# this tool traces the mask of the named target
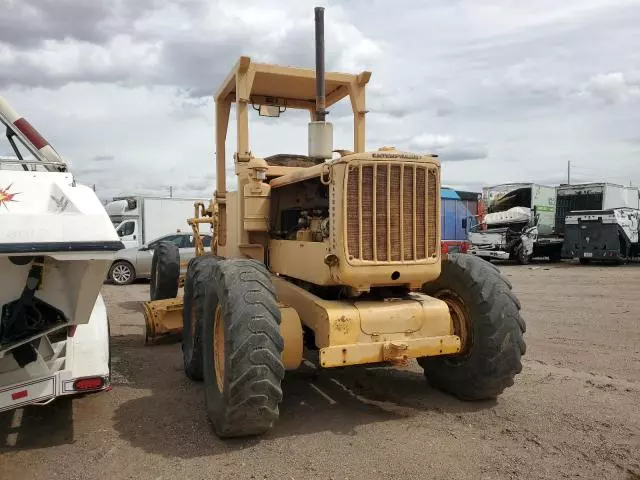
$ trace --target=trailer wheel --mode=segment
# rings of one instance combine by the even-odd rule
[[[511,290],[510,284],[498,272],[475,257],[463,254],[449,256],[442,264],[442,274],[437,280],[422,287],[425,293],[443,300],[448,304],[456,334],[461,337],[462,345],[460,353],[453,355],[419,358],[418,363],[423,367],[426,378],[431,385],[464,400],[478,400],[494,398],[514,383],[514,376],[522,371],[521,357],[527,351],[523,336],[527,326],[520,315],[520,303]]]
[[[152,260],[150,290],[150,298],[153,301],[177,297],[180,272],[180,259],[178,246],[173,243],[162,241],[155,247]]]
[[[182,350],[185,375],[192,380],[199,381],[203,380],[202,365],[203,360],[201,334],[204,303],[207,285],[213,281],[213,264],[223,258],[207,254],[192,258],[189,262],[185,277],[183,309]]]
[[[279,329],[280,312],[269,273],[263,264],[254,260],[242,259],[228,259],[212,263],[213,281],[208,283],[206,288],[202,329],[203,374],[205,386],[205,400],[208,416],[217,435],[222,438],[260,435],[271,428],[279,416],[278,405],[282,398],[281,382],[285,373],[281,358],[284,343]]]

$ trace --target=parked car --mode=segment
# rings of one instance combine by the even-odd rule
[[[186,272],[186,263],[195,256],[195,251],[194,238],[191,232],[183,233],[179,232],[164,235],[144,244],[140,247],[131,247],[117,251],[111,267],[109,270],[107,278],[115,284],[120,285],[126,285],[130,284],[137,279],[149,279],[151,274],[151,268],[154,249],[159,242],[166,241],[176,244],[179,248],[182,275]],[[209,247],[211,243],[212,238],[210,234],[201,234],[204,247]]]

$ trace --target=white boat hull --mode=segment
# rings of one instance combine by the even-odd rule
[[[93,308],[115,252],[123,247],[105,210],[92,189],[77,183],[69,172],[19,171],[0,170],[0,319],[0,354],[22,339],[58,324],[80,325],[88,322]],[[11,317],[27,289],[30,273],[40,281],[31,291],[36,309],[40,310],[40,325],[30,325],[31,321]]]
[[[93,190],[77,183],[61,157],[39,132],[0,96],[0,130],[16,158],[0,157],[0,411],[35,403],[46,403],[62,395],[100,391],[109,387],[109,329],[105,306],[100,291],[115,252],[123,247],[106,211]],[[8,146],[0,143],[1,152]]]

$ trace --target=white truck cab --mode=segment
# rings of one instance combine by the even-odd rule
[[[131,196],[127,197],[117,197],[107,204],[105,208],[125,248],[140,247],[154,239],[170,233],[191,231],[191,227],[187,223],[187,219],[194,216],[194,203],[199,202],[208,203],[209,199],[195,198],[187,198],[140,196]]]

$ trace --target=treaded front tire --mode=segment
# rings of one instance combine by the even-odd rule
[[[280,333],[280,313],[270,275],[263,263],[247,259],[229,259],[213,263],[213,281],[208,284],[206,291],[202,334],[203,372],[207,413],[217,435],[222,438],[261,435],[272,427],[279,417],[278,405],[282,399],[281,382],[285,372],[281,359],[284,343]]]
[[[203,378],[203,366],[202,343],[201,337],[203,312],[207,286],[213,281],[213,264],[223,259],[222,258],[208,254],[192,258],[189,262],[185,277],[183,309],[182,350],[185,375],[192,380],[200,382]]]
[[[180,271],[180,258],[178,246],[173,243],[164,241],[158,243],[154,250],[152,260],[150,290],[150,297],[151,301],[173,298],[177,296]]]
[[[423,290],[426,294],[443,299],[448,305],[453,317],[456,333],[462,337],[462,351],[458,354],[445,356],[425,357],[418,359],[431,386],[452,394],[462,400],[481,400],[495,398],[514,383],[514,377],[522,371],[521,356],[525,354],[526,346],[523,336],[527,326],[520,314],[520,303],[512,292],[510,284],[499,272],[478,258],[464,254],[453,254],[442,262],[441,276],[435,281],[424,285]],[[461,315],[465,316],[465,325],[457,325],[456,318]]]

